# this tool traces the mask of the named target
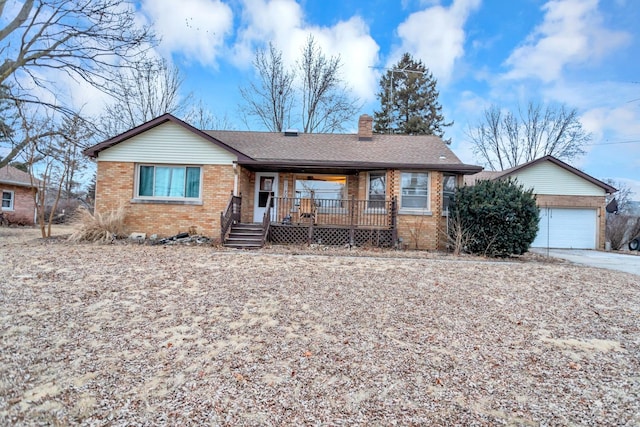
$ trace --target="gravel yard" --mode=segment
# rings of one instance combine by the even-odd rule
[[[234,252],[199,246],[93,245],[43,242],[31,231],[0,229],[0,424],[83,425],[442,425],[640,425],[640,287],[637,276],[530,257],[505,263],[418,253],[268,249],[252,252]]]

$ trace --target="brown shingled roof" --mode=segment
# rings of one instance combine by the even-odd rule
[[[204,131],[208,134],[250,157],[254,162],[247,163],[280,165],[354,167],[370,168],[383,167],[425,168],[475,173],[480,170],[480,166],[464,165],[440,138],[435,136],[389,135],[374,134],[371,140],[360,140],[357,134],[299,134],[295,136],[286,136],[282,133],[264,132],[221,131]]]
[[[175,123],[236,155],[239,164],[259,168],[277,168],[341,169],[408,168],[437,170],[464,173],[474,173],[480,171],[481,166],[463,164],[442,140],[437,136],[385,135],[374,134],[371,139],[363,140],[359,139],[357,134],[296,134],[296,136],[286,136],[282,133],[268,132],[233,131],[201,131],[169,114],[165,114],[140,126],[85,150],[85,154],[91,157],[97,157],[100,151],[107,149],[127,139],[168,121]]]
[[[18,186],[29,187],[37,187],[37,180],[33,179],[33,185],[31,178],[29,174],[10,165],[5,166],[0,168],[0,183],[9,184]]]

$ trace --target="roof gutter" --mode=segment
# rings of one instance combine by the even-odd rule
[[[393,169],[420,170],[430,170],[448,172],[456,172],[464,174],[474,174],[483,170],[481,166],[462,164],[423,164],[401,163],[360,162],[338,162],[332,161],[328,162],[312,161],[294,161],[248,160],[240,161],[239,159],[238,164],[249,167],[261,167],[278,168],[288,170],[306,170],[334,168],[339,169],[368,170]]]
[[[33,184],[19,181],[1,180],[0,179],[0,184],[10,185],[23,187],[32,188],[36,188],[38,187],[37,182]]]

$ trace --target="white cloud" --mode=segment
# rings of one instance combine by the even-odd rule
[[[374,100],[378,82],[376,72],[369,67],[377,64],[379,46],[368,33],[368,27],[360,17],[354,17],[347,21],[342,21],[329,28],[312,28],[305,32],[304,39],[299,40],[300,44],[297,49],[298,54],[306,38],[306,34],[310,32],[326,54],[333,55],[340,55],[342,66],[342,76],[357,96],[366,101]]]
[[[263,47],[271,40],[283,53],[283,59],[290,65],[295,64],[310,33],[326,55],[340,55],[342,64],[342,72],[344,80],[353,90],[355,95],[366,101],[374,100],[377,83],[376,73],[368,67],[377,64],[379,47],[371,36],[367,25],[360,17],[355,16],[345,21],[340,21],[332,26],[315,26],[307,23],[300,5],[292,0],[244,0],[241,26],[234,49],[234,62],[239,66],[250,66],[256,47]]]
[[[263,46],[270,41],[276,45],[282,50],[286,60],[290,62],[291,45],[295,44],[292,35],[302,30],[303,22],[303,12],[300,5],[292,0],[242,0],[242,22],[239,30],[236,44],[234,48],[235,54],[233,59],[237,64],[246,66],[251,63],[256,46]]]
[[[178,3],[172,0],[143,0],[141,9],[151,22],[155,30],[162,39],[159,49],[165,56],[172,53],[178,53],[193,61],[208,65],[215,64],[224,47],[225,39],[233,32],[233,14],[231,8],[220,0],[182,0]]]
[[[610,81],[591,82],[567,81],[561,80],[544,88],[541,92],[545,99],[566,104],[581,111],[581,122],[586,130],[593,134],[593,143],[599,143],[617,141],[635,140],[640,139],[640,102],[629,102],[638,91],[638,85],[631,83],[625,83]],[[632,150],[633,146],[620,145],[615,152],[623,152]],[[636,145],[640,150],[640,144]]]
[[[398,34],[401,39],[401,44],[394,51],[390,59],[393,64],[404,52],[408,52],[418,59],[422,60],[440,82],[446,83],[450,80],[456,60],[462,58],[464,54],[465,33],[464,26],[470,14],[480,7],[480,0],[455,0],[449,8],[438,5],[411,14],[397,29]]]
[[[542,8],[545,12],[544,20],[529,36],[523,45],[514,50],[505,63],[511,69],[505,77],[513,79],[518,79],[531,77],[540,79],[546,83],[558,79],[567,65],[580,64],[599,60],[610,51],[623,45],[629,40],[629,35],[620,31],[615,31],[604,28],[598,7],[598,0],[554,0],[546,3]]]
[[[611,109],[602,107],[588,110],[581,117],[584,128],[588,131],[593,133],[595,138],[600,139],[607,137],[608,134],[610,139],[614,138],[614,142],[630,140],[637,140],[640,136],[640,115],[635,107],[623,106]]]

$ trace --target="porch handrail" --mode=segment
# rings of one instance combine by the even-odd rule
[[[221,226],[221,242],[224,242],[229,232],[232,225],[236,223],[240,222],[241,216],[241,196],[236,196],[232,194],[230,198],[226,208],[221,214],[220,224]]]
[[[271,221],[272,197],[270,193],[267,200],[266,208],[263,217],[262,229],[263,233],[262,238],[262,245],[264,245],[266,241],[268,234]]]
[[[354,228],[364,227],[369,228],[393,229],[397,227],[397,217],[398,211],[396,197],[385,200],[371,200],[351,198],[337,199],[326,199],[314,198],[310,200],[315,206],[313,218],[304,217],[300,215],[303,211],[306,198],[302,197],[276,197],[275,213],[270,216],[274,223],[307,225],[312,226],[316,225],[335,226]]]

